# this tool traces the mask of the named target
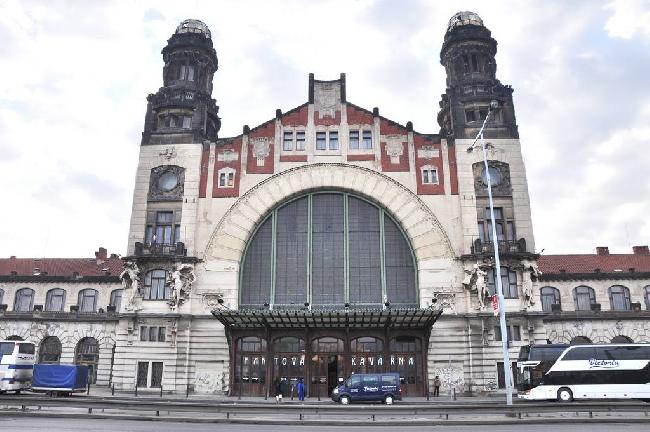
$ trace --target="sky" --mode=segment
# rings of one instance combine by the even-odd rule
[[[162,85],[162,48],[182,19],[197,18],[208,24],[219,60],[213,92],[221,111],[221,137],[239,134],[245,123],[252,127],[274,117],[276,107],[286,111],[307,101],[308,74],[312,71],[317,79],[337,79],[341,72],[346,72],[348,101],[367,108],[379,107],[382,115],[404,124],[411,120],[419,133],[438,133],[436,118],[440,96],[445,90],[445,74],[438,58],[448,19],[459,10],[477,11],[498,42],[497,77],[514,88],[514,102],[527,172],[537,252],[546,254],[593,253],[596,246],[609,246],[611,253],[631,253],[631,246],[650,244],[650,0],[578,1],[529,0],[497,1],[352,0],[274,1],[24,1],[0,0],[0,191],[3,203],[0,219],[0,257],[91,257],[100,245],[119,255],[126,252],[134,180],[147,97]]]

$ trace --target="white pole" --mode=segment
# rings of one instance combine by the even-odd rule
[[[503,353],[505,382],[506,388],[506,399],[507,405],[512,405],[512,371],[508,348],[508,334],[506,322],[503,292],[501,277],[499,253],[498,243],[494,213],[494,207],[491,189],[491,180],[488,163],[486,147],[483,135],[483,131],[492,111],[493,107],[491,106],[480,130],[472,145],[467,150],[472,151],[477,140],[480,139],[486,177],[490,211],[492,238],[495,265],[496,271],[495,280],[499,310],[499,316],[502,346]]]

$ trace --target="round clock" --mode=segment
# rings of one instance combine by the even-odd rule
[[[171,172],[167,172],[160,176],[158,181],[158,185],[161,190],[167,192],[173,190],[178,184],[179,180],[177,175]]]

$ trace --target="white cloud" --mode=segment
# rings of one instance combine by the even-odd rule
[[[650,2],[647,0],[616,0],[606,4],[605,9],[609,10],[613,10],[613,13],[604,26],[610,37],[616,37],[626,39],[630,39],[638,35],[645,37],[650,39]]]

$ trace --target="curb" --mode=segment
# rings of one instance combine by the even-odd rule
[[[142,421],[215,424],[229,424],[292,425],[366,426],[457,426],[461,425],[474,426],[479,425],[542,424],[589,424],[593,423],[602,424],[635,424],[650,423],[650,417],[644,418],[550,418],[518,419],[446,420],[436,419],[359,421],[361,420],[298,420],[266,419],[254,418],[250,419],[216,418],[174,417],[141,416],[120,414],[94,414],[48,413],[11,411],[0,411],[0,417],[28,417],[82,419],[102,419]]]

